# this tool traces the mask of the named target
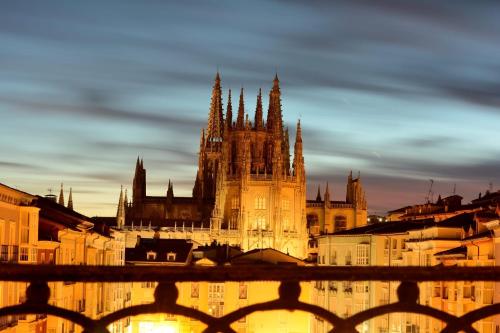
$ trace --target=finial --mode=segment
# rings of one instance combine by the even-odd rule
[[[296,143],[298,142],[302,142],[302,135],[301,128],[301,124],[300,117],[297,122],[296,135]]]
[[[64,206],[64,198],[63,187],[63,183],[61,183],[60,192],[58,202],[60,205]]]

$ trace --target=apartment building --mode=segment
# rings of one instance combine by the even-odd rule
[[[0,184],[0,263],[11,263],[47,265],[124,265],[125,237],[123,233],[92,222],[89,218],[76,212],[71,208],[72,202],[66,208],[62,194],[59,201],[52,195],[45,197],[35,196]],[[60,307],[80,312],[90,317],[98,318],[130,304],[130,287],[123,283],[90,283],[50,282],[51,291],[50,304]],[[80,333],[82,329],[69,321],[57,317],[41,315],[23,315],[21,316],[9,316],[0,318],[0,331],[8,333]],[[0,286],[0,307],[19,304],[25,300],[26,283],[1,281]],[[127,320],[122,320],[108,327],[112,333],[127,332]]]
[[[438,264],[457,265],[460,256],[461,265],[476,266],[493,265],[495,260],[493,234],[488,228],[492,228],[498,220],[498,215],[483,211],[474,213],[463,213],[438,222],[428,219],[380,223],[322,236],[318,241],[318,265],[361,266],[433,266]],[[363,310],[397,301],[396,292],[399,282],[372,281],[368,282],[354,282],[317,281],[313,290],[312,303],[322,306],[346,318]],[[458,289],[464,290],[464,282],[445,283],[441,282],[424,282],[419,284],[420,290],[420,304],[431,306],[453,314],[459,315],[492,302],[494,293],[494,284],[489,282],[465,283],[468,297],[461,306]],[[421,332],[430,333],[440,331],[443,327],[442,323],[427,317],[410,314],[395,314],[378,317],[358,327],[359,332],[411,332]],[[331,327],[319,318],[312,320],[312,332],[327,332]],[[492,319],[477,324],[479,332],[495,332]],[[473,306],[467,305],[467,301],[471,299],[471,288],[483,297]],[[472,255],[478,251],[479,255]]]

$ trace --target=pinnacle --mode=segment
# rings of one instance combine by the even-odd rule
[[[61,185],[59,197],[58,202],[59,204],[64,206],[64,198],[63,187],[63,183],[61,183]]]

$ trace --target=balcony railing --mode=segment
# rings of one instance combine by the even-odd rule
[[[419,290],[416,282],[427,281],[500,281],[500,268],[494,267],[333,267],[274,265],[246,265],[211,267],[186,266],[180,267],[124,266],[53,266],[4,264],[0,268],[0,281],[21,281],[30,282],[25,301],[21,304],[0,309],[0,325],[6,325],[6,318],[13,318],[25,314],[46,314],[63,318],[83,327],[86,333],[109,333],[106,327],[115,321],[137,315],[151,313],[162,313],[189,317],[200,321],[207,325],[205,332],[236,332],[230,325],[257,311],[288,310],[299,310],[308,312],[333,326],[331,332],[354,333],[358,325],[375,317],[390,313],[403,312],[425,315],[441,320],[444,324],[443,332],[478,332],[471,326],[474,322],[500,313],[500,304],[488,305],[460,316],[456,316],[434,308],[418,304]],[[149,304],[136,305],[116,311],[98,319],[89,318],[82,313],[54,306],[48,304],[50,290],[47,281],[102,282],[159,281],[154,293],[155,301]],[[208,281],[212,282],[233,281],[280,281],[279,298],[275,300],[246,306],[217,318],[193,308],[177,304],[178,292],[175,282],[186,282],[188,281]],[[402,281],[397,290],[398,301],[368,309],[345,318],[318,306],[300,301],[301,290],[299,281]]]

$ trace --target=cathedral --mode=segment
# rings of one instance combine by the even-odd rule
[[[224,113],[221,80],[218,72],[212,90],[207,127],[201,130],[200,137],[198,167],[191,197],[174,196],[173,185],[170,181],[165,196],[147,196],[146,191],[146,171],[143,160],[138,158],[136,164],[131,202],[121,193],[118,207],[117,220],[118,227],[135,231],[142,237],[149,231],[166,238],[189,238],[201,244],[214,241],[221,243],[239,246],[246,251],[258,248],[273,248],[300,258],[306,257],[309,237],[318,234],[331,232],[366,224],[366,204],[360,178],[353,179],[351,174],[348,179],[346,202],[331,201],[328,186],[323,200],[319,191],[316,200],[306,200],[306,177],[303,153],[302,133],[300,119],[297,123],[292,156],[290,152],[290,140],[287,126],[283,125],[280,84],[276,74],[269,95],[267,116],[264,121],[262,94],[260,89],[257,98],[252,120],[245,109],[244,93],[241,88],[237,111],[234,118],[230,89]]]

